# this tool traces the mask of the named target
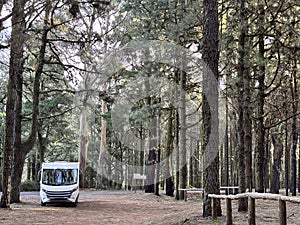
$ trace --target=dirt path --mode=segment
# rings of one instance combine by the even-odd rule
[[[18,225],[37,224],[50,224],[61,225],[65,224],[80,225],[100,225],[104,224],[121,225],[134,224],[138,225],[147,224],[157,224],[165,225],[170,224],[174,225],[187,224],[225,224],[225,217],[223,216],[214,221],[209,218],[205,219],[201,217],[202,207],[202,201],[198,199],[193,199],[186,201],[177,201],[170,197],[164,195],[158,196],[151,194],[128,192],[113,192],[104,194],[92,192],[89,194],[85,193],[80,196],[80,200],[76,208],[65,206],[51,206],[41,207],[39,203],[39,197],[36,195],[30,195],[22,196],[22,203],[12,205],[12,210],[0,209],[0,224],[14,224]],[[278,215],[277,212],[277,202],[271,201],[262,201],[257,201],[257,224],[266,224],[270,225],[277,224]],[[299,205],[295,204],[288,204],[288,224],[293,224],[300,225],[300,220]],[[247,213],[237,213],[235,202],[233,205],[233,216],[235,223],[240,225],[247,224]],[[225,212],[224,204],[221,209]]]
[[[66,206],[51,206],[41,207],[39,203],[39,197],[35,195],[30,195],[22,196],[22,203],[12,205],[12,210],[0,209],[0,224],[53,224],[57,225],[64,224],[80,225],[105,224],[168,224],[174,223],[179,220],[183,220],[188,217],[195,216],[200,213],[201,206],[200,202],[192,201],[188,202],[178,201],[164,195],[158,196],[151,194],[128,192],[116,192],[116,194],[110,194],[81,194],[77,208]]]

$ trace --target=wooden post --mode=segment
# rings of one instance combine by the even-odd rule
[[[211,198],[212,213],[212,218],[215,219],[217,218],[217,213],[216,210],[217,212],[216,205],[216,198]]]
[[[226,225],[230,225],[234,224],[232,222],[232,200],[230,198],[226,198]]]
[[[286,203],[284,200],[279,199],[279,224],[282,225],[286,225],[287,223],[287,218]]]
[[[253,198],[249,196],[248,199],[248,225],[254,225],[256,224],[255,219],[255,198]]]

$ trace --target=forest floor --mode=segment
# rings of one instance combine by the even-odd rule
[[[163,194],[157,196],[140,192],[123,192],[117,191],[101,192],[85,191],[80,195],[78,206],[74,207],[63,205],[53,205],[41,206],[38,194],[27,194],[21,197],[22,203],[12,204],[12,209],[0,209],[0,224],[13,224],[17,225],[38,224],[49,224],[62,225],[66,224],[79,225],[100,225],[104,224],[117,225],[132,225],[153,224],[170,225],[225,224],[225,216],[220,217],[214,221],[209,218],[204,218],[201,216],[202,212],[202,200],[197,196],[192,196],[186,201],[177,201],[172,197],[168,197]],[[261,200],[256,200],[256,224],[271,225],[278,224],[278,203],[275,201]],[[300,214],[299,205],[294,203],[287,203],[288,224],[293,224],[300,225]],[[242,225],[247,223],[247,213],[237,213],[237,201],[233,201],[233,218],[234,224]],[[222,205],[223,215],[225,211],[224,201],[222,201]]]

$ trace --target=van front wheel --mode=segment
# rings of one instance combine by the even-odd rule
[[[73,208],[74,207],[77,207],[78,201],[78,195],[74,203],[72,203]]]
[[[41,201],[41,206],[46,206],[46,203],[45,203]]]

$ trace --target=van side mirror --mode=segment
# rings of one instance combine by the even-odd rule
[[[41,177],[42,173],[41,172],[43,171],[39,170],[38,173],[37,177],[37,181],[40,182],[41,181]]]

